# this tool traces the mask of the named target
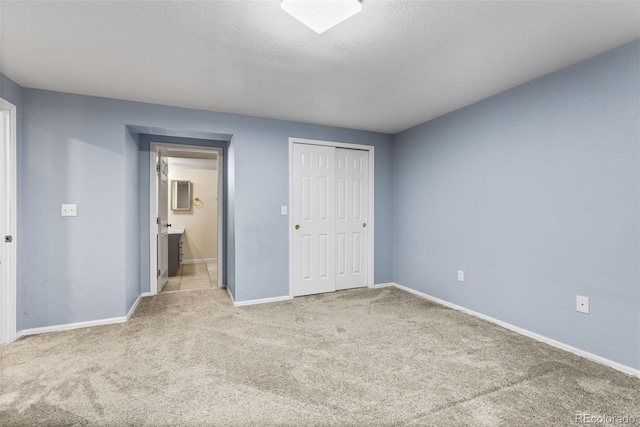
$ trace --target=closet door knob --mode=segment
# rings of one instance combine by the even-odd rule
[[[364,228],[368,227],[367,226],[367,223],[363,223],[362,226]]]
[[[295,225],[295,229],[298,230],[300,229],[300,225]]]

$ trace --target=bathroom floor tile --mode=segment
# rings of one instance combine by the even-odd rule
[[[197,264],[183,264],[178,268],[176,276],[171,276],[162,291],[172,291],[209,288],[213,287],[217,287],[217,263],[201,263]]]

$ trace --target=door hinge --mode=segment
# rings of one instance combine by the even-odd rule
[[[159,217],[157,217],[156,222],[157,224],[161,224],[161,218]]]
[[[5,242],[9,243],[13,241],[13,237],[11,235],[7,235],[6,237],[5,235]]]
[[[158,165],[160,164],[156,165],[156,172],[160,172],[160,165]]]
[[[160,277],[161,272],[158,268],[157,273],[157,277]]]

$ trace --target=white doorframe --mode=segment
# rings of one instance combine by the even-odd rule
[[[157,189],[155,185],[156,179],[156,173],[157,153],[159,149],[167,149],[184,153],[216,153],[218,160],[218,213],[217,222],[218,236],[217,240],[218,288],[226,287],[222,280],[223,274],[223,270],[222,266],[224,261],[223,240],[223,229],[224,223],[223,212],[223,182],[224,178],[223,165],[223,148],[215,147],[197,146],[177,144],[150,142],[149,193],[149,209],[150,255],[149,283],[150,295],[154,295],[158,294],[157,287],[157,246],[156,233],[157,229],[156,218],[156,209],[158,201]]]
[[[158,182],[156,177],[157,173],[156,166],[158,161],[157,156],[157,149],[152,142],[150,148],[150,165],[149,186],[150,190],[149,219],[150,247],[150,272],[149,270],[150,280],[149,291],[150,295],[154,295],[158,293],[157,288],[158,279],[157,270],[157,225],[156,220],[158,200],[156,184]]]
[[[218,149],[217,180],[217,241],[218,239],[217,248],[217,283],[218,288],[223,288],[227,285],[223,281],[223,265],[222,267],[224,249],[223,244],[224,240],[223,237],[224,212],[223,208],[224,194],[224,174],[223,153],[222,149]]]
[[[289,206],[289,297],[293,298],[294,272],[293,274],[294,255],[292,250],[294,237],[293,228],[293,218],[291,214],[293,203],[293,168],[294,164],[293,151],[293,144],[307,144],[351,149],[364,150],[369,152],[369,162],[368,219],[367,224],[370,234],[368,240],[368,271],[367,284],[368,288],[373,288],[374,282],[374,260],[375,256],[374,249],[375,224],[374,217],[374,194],[375,184],[374,182],[375,172],[374,168],[375,164],[374,152],[376,147],[369,145],[364,145],[348,143],[289,137],[289,198],[288,202]]]
[[[0,344],[8,343],[14,341],[17,335],[16,326],[16,299],[17,289],[16,269],[17,219],[17,214],[16,137],[17,110],[16,106],[0,97],[0,120],[2,120],[2,135],[0,135],[0,165],[4,171],[0,177],[0,201],[2,208],[0,215],[4,235],[0,236],[0,242],[3,246],[0,250],[2,254],[0,258],[4,264],[0,281]],[[5,242],[5,236],[11,236],[11,242]]]

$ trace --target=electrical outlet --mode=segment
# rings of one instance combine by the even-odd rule
[[[457,276],[457,280],[461,282],[464,282],[464,271],[460,270],[458,270]]]
[[[73,217],[77,216],[77,205],[75,204],[62,204],[61,207],[61,216],[69,216]]]
[[[589,314],[589,298],[587,297],[577,295],[576,298],[576,307],[577,311],[582,313]]]

